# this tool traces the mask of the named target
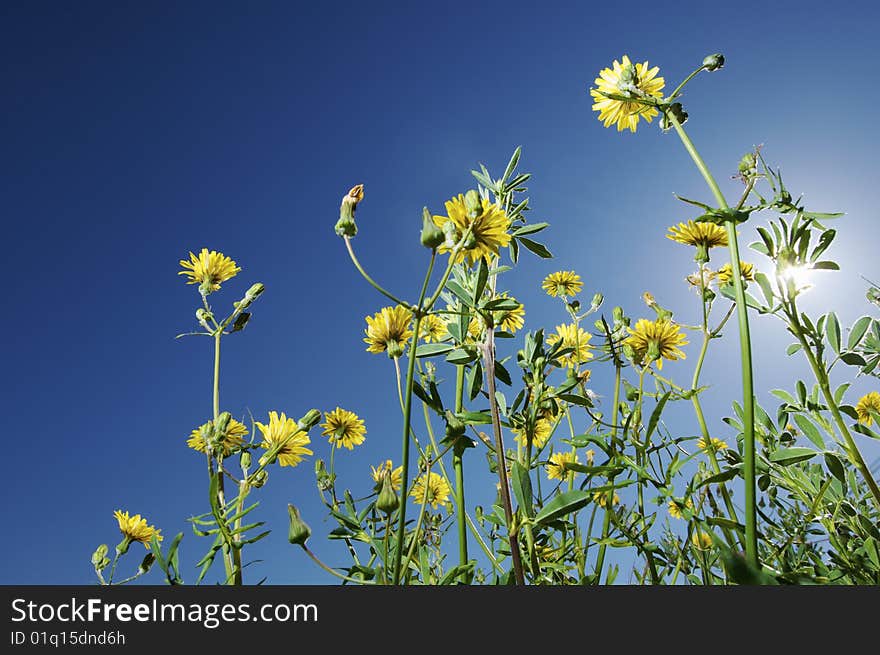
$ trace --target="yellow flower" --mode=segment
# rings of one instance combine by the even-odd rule
[[[363,340],[368,344],[367,352],[380,353],[389,350],[391,354],[402,354],[403,349],[412,335],[411,322],[412,315],[411,310],[399,305],[394,307],[385,307],[371,317],[366,317],[367,327],[365,331],[366,336]]]
[[[563,296],[561,297],[573,296],[580,292],[583,286],[580,276],[573,271],[560,271],[549,274],[542,282],[542,287],[549,296],[554,297]]]
[[[727,231],[723,227],[711,222],[697,222],[688,219],[687,223],[681,222],[676,226],[671,226],[668,230],[667,238],[682,244],[705,249],[728,245]]]
[[[675,500],[670,500],[667,506],[669,515],[674,518],[679,519],[683,519],[683,509],[693,509],[693,504],[691,499],[687,499],[683,505]]]
[[[546,443],[550,437],[552,432],[552,423],[546,419],[538,419],[535,424],[534,434],[531,440],[534,448],[541,449]],[[516,442],[523,447],[527,446],[528,437],[525,431],[514,428],[512,431],[514,433]]]
[[[548,344],[552,346],[561,341],[564,348],[571,348],[574,350],[562,359],[567,367],[573,368],[593,357],[589,343],[592,336],[581,328],[573,324],[564,324],[556,326],[556,333],[548,335],[546,340]]]
[[[672,361],[685,358],[685,354],[678,347],[688,344],[685,336],[680,330],[678,325],[665,319],[659,319],[652,321],[645,319],[638,319],[635,329],[627,328],[630,334],[625,341],[635,351],[637,360],[649,363],[656,361],[658,369],[662,369],[663,358]]]
[[[222,457],[227,457],[239,448],[240,448],[243,442],[243,438],[248,432],[247,428],[241,423],[234,419],[230,419],[221,441],[222,447]],[[198,452],[205,453],[207,446],[205,436],[210,437],[213,430],[213,422],[210,421],[192,430],[190,438],[187,441],[187,445]]]
[[[593,493],[592,498],[593,502],[597,503],[600,507],[605,508],[607,505],[608,495],[608,491],[598,491]],[[618,494],[614,491],[612,499],[612,506],[620,504],[620,498]]]
[[[716,275],[721,285],[731,281],[733,277],[732,271],[732,267],[730,263],[726,263],[718,270]],[[742,278],[747,281],[754,281],[755,277],[754,276],[755,272],[753,264],[741,261],[740,262],[740,269]]]
[[[141,542],[148,550],[153,536],[156,535],[158,542],[163,540],[160,530],[148,525],[146,520],[138,514],[131,517],[127,511],[115,510],[114,515],[118,522],[119,529],[126,540]]]
[[[295,420],[286,416],[283,412],[279,415],[274,411],[269,411],[269,425],[263,424],[259,422],[255,422],[256,427],[260,429],[264,439],[260,446],[266,449],[277,448],[277,458],[280,466],[290,466],[294,467],[302,461],[305,455],[313,455],[312,451],[305,447],[311,441],[306,432],[300,430]]]
[[[587,465],[592,467],[594,459],[595,455],[595,451],[591,449],[587,449],[589,450],[586,450],[585,454],[587,461]]]
[[[860,398],[855,408],[858,416],[858,422],[868,426],[873,425],[873,418],[870,413],[870,411],[880,412],[880,393],[873,391]]]
[[[216,251],[209,252],[207,248],[203,248],[198,256],[190,252],[190,261],[180,259],[180,264],[184,269],[177,274],[188,276],[187,284],[202,284],[206,294],[220,289],[221,283],[233,277],[241,270],[232,259]]]
[[[403,466],[393,468],[392,460],[388,459],[377,467],[371,466],[372,473],[372,477],[377,486],[381,486],[382,480],[385,475],[390,475],[392,487],[395,492],[399,492],[402,482],[402,478]]]
[[[647,61],[633,65],[627,55],[623,55],[621,63],[614,59],[612,68],[604,68],[595,80],[598,89],[589,89],[594,101],[592,109],[600,112],[598,117],[606,128],[616,123],[618,132],[628,128],[631,132],[635,132],[640,118],[644,118],[649,124],[659,112],[656,108],[639,103],[637,98],[662,98],[661,90],[665,87],[665,79],[657,76],[659,67],[649,68]],[[632,102],[607,97],[602,94],[610,94],[632,98]]]
[[[524,325],[524,319],[525,311],[522,304],[518,304],[516,308],[509,310],[501,310],[493,312],[493,318],[495,325],[510,333],[514,333]],[[504,298],[509,298],[507,293],[502,293],[497,297]]]
[[[711,437],[708,443],[705,438],[700,438],[697,443],[697,447],[701,450],[708,451],[708,450],[719,451],[727,450],[728,446],[725,442],[717,438]]]
[[[433,341],[438,342],[446,338],[447,334],[446,323],[438,316],[434,314],[429,314],[423,318],[420,324],[420,337],[429,343]]]
[[[693,532],[691,539],[693,545],[700,550],[707,550],[712,546],[713,542],[711,534],[702,530],[698,529]]]
[[[333,412],[325,413],[325,421],[322,425],[323,429],[322,434],[329,437],[331,443],[353,450],[354,446],[362,444],[365,439],[365,432],[364,421],[354,413],[337,407]]]
[[[482,210],[479,216],[473,219],[468,216],[464,195],[460,194],[445,203],[447,216],[433,215],[434,223],[442,229],[446,221],[452,221],[460,237],[468,228],[472,226],[473,244],[470,248],[462,248],[456,257],[456,262],[462,262],[466,257],[470,266],[482,257],[489,263],[499,252],[499,248],[507,246],[512,238],[508,232],[510,221],[504,211],[484,198],[480,198]],[[452,250],[447,243],[438,247],[438,252],[444,253]]]
[[[560,452],[550,456],[549,461],[545,466],[548,479],[554,479],[565,480],[569,472],[565,467],[565,463],[580,463],[577,455],[570,452]]]
[[[422,504],[426,501],[436,510],[440,504],[446,504],[451,493],[450,485],[437,473],[431,472],[428,478],[423,474],[416,480],[409,494],[417,504]]]

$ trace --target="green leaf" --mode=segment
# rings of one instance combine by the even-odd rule
[[[454,350],[447,355],[446,361],[452,364],[463,365],[471,362],[476,359],[476,355],[464,349],[459,348]]]
[[[494,370],[496,379],[497,379],[509,387],[512,383],[511,376],[504,366],[496,360],[494,363]]]
[[[513,298],[499,296],[488,301],[482,305],[482,309],[489,311],[509,311],[514,310],[520,307],[520,303]]]
[[[454,348],[453,344],[441,343],[426,343],[418,346],[415,354],[417,358],[423,358],[447,353],[453,350]]]
[[[492,420],[491,414],[488,412],[480,412],[466,411],[461,414],[461,419],[468,424],[490,424]]]
[[[831,244],[836,234],[836,230],[830,229],[823,232],[820,236],[817,245],[813,250],[810,256],[810,261],[815,262],[818,258]]]
[[[483,293],[489,276],[488,265],[485,258],[481,257],[479,260],[475,290],[473,298],[473,304],[477,305]]]
[[[847,343],[847,348],[850,350],[854,349],[861,341],[870,326],[873,319],[869,316],[863,316],[857,320],[851,329]]]
[[[482,387],[483,379],[482,366],[480,362],[476,361],[469,369],[466,375],[466,383],[468,391],[468,396],[470,400],[474,400],[479,394]]]
[[[812,267],[813,270],[840,270],[839,266],[836,262],[830,261],[821,261],[813,263]]]
[[[521,154],[521,146],[518,146],[514,151],[501,179],[503,183],[507,183],[516,168],[520,158]]]
[[[759,272],[754,275],[756,281],[760,287],[768,305],[773,305],[774,299],[775,298],[771,284],[768,278],[764,273]]]
[[[857,353],[853,352],[845,352],[840,355],[840,359],[845,363],[849,365],[861,366],[865,366],[867,363],[863,357]]]
[[[781,389],[772,389],[771,393],[790,405],[798,405],[797,400],[789,393]]]
[[[827,467],[830,473],[843,484],[846,485],[845,469],[839,457],[835,453],[829,452],[824,452],[824,459]]]
[[[534,514],[534,510],[532,502],[532,487],[528,469],[522,466],[518,461],[514,461],[511,470],[511,484],[516,498],[520,508],[528,518],[533,518]]]
[[[775,253],[775,245],[773,239],[770,234],[765,228],[761,227],[756,227],[757,231],[762,240],[766,250],[765,254],[769,256],[773,257]]]
[[[806,212],[803,212],[802,214],[804,218],[815,220],[828,220],[838,218],[844,215],[844,212],[834,213]]]
[[[816,455],[816,451],[810,448],[797,447],[779,449],[771,453],[769,459],[772,462],[785,466],[810,459]]]
[[[475,561],[471,560],[466,564],[461,565],[461,564],[454,567],[447,572],[439,582],[439,585],[451,585],[460,575],[464,581],[469,577],[475,565]]]
[[[836,404],[840,405],[846,392],[851,385],[850,383],[845,383],[840,385],[834,393],[834,400]]]
[[[749,244],[749,248],[756,251],[769,257],[770,253],[766,246],[760,242],[753,242]]]
[[[716,483],[723,483],[728,481],[741,474],[740,466],[736,466],[709,477],[708,477],[701,482],[698,486],[703,486]]]
[[[794,420],[807,438],[819,448],[825,450],[825,443],[815,425],[806,416],[799,414],[794,415]],[[772,455],[771,456],[771,461],[775,461]]]
[[[839,321],[834,311],[827,314],[826,333],[828,341],[835,353],[840,353],[840,341],[841,333]]]
[[[542,244],[524,237],[516,237],[515,239],[532,252],[542,258],[548,259],[553,257],[549,250]]]
[[[589,501],[591,496],[591,492],[580,490],[572,490],[561,494],[557,496],[543,507],[534,518],[535,522],[539,525],[545,525],[567,514],[577,511],[585,506]]]
[[[524,236],[524,235],[536,233],[543,230],[549,226],[550,223],[542,222],[540,223],[531,224],[527,225],[523,225],[516,229],[511,233],[514,236]]]
[[[802,345],[798,343],[794,343],[789,346],[786,350],[786,355],[790,356],[802,349]]]
[[[461,301],[469,307],[474,307],[470,294],[460,284],[453,280],[451,281],[447,281],[446,288],[453,292]]]
[[[507,416],[507,404],[506,399],[504,395],[501,391],[496,391],[495,394],[496,403],[498,404],[499,411],[502,416]]]
[[[653,433],[660,419],[663,410],[667,401],[671,395],[671,391],[668,391],[659,399],[650,417],[647,428],[645,439],[649,439]]]

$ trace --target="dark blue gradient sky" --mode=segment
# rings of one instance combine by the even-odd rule
[[[367,185],[355,246],[371,274],[412,298],[428,257],[418,241],[423,204],[440,214],[443,201],[473,185],[468,171],[481,161],[498,174],[515,146],[523,145],[522,169],[535,173],[529,186],[534,219],[552,223],[544,236],[556,260],[526,257],[504,282],[525,305],[528,330],[562,323],[563,311],[540,291],[540,280],[550,271],[575,268],[585,280],[585,299],[597,290],[635,316],[645,314],[639,296],[647,289],[685,321],[696,322],[698,305],[683,280],[693,267],[691,251],[664,238],[666,226],[692,216],[671,194],[710,198],[676,137],[651,126],[631,136],[600,127],[587,92],[598,70],[623,54],[659,65],[669,85],[683,78],[710,52],[723,51],[727,67],[688,86],[689,132],[731,197],[738,191],[730,177],[741,155],[758,143],[813,210],[847,212],[830,255],[841,263],[841,272],[821,274],[803,303],[808,311],[838,310],[845,325],[871,310],[860,275],[880,280],[876,255],[880,232],[874,200],[877,183],[876,6],[868,3],[311,3],[18,2],[0,6],[2,81],[0,187],[7,278],[2,326],[5,489],[0,582],[30,584],[92,582],[89,556],[98,543],[116,543],[115,508],[141,513],[170,536],[183,530],[183,579],[195,581],[194,564],[208,544],[191,533],[185,518],[207,511],[204,460],[183,445],[190,430],[211,416],[211,343],[201,338],[175,341],[174,335],[193,328],[198,295],[177,276],[178,260],[205,246],[228,253],[244,270],[211,299],[227,308],[255,280],[267,284],[247,331],[223,341],[222,405],[238,417],[250,410],[262,421],[272,408],[298,417],[310,408],[350,408],[367,421],[366,445],[337,455],[339,478],[359,495],[369,490],[369,465],[399,455],[399,416],[390,361],[363,350],[364,316],[385,304],[356,274],[332,229],[341,196],[355,182]],[[332,527],[318,502],[311,462],[296,469],[273,470],[258,511],[275,532],[253,549],[248,578],[276,583],[333,583],[286,542],[287,502],[298,503],[315,534],[311,543],[332,565],[345,562],[343,548],[322,538]],[[754,323],[759,398],[807,373],[806,364],[781,352],[790,341],[779,323],[765,318]],[[736,333],[732,329],[708,358],[706,408],[720,437],[731,438],[722,421],[739,390]],[[673,410],[674,430],[697,433],[691,413]],[[668,366],[669,374],[689,381],[692,361]],[[608,397],[607,371],[595,371],[595,390]],[[315,430],[314,451],[326,458],[328,447]],[[477,477],[485,459],[471,456],[469,472]],[[853,395],[879,386],[861,379]],[[872,461],[880,452],[865,443]]]

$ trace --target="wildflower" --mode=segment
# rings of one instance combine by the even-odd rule
[[[513,333],[524,326],[524,319],[525,311],[522,304],[518,304],[514,309],[506,310],[501,310],[493,312],[493,318],[495,325],[508,332]],[[508,298],[508,293],[503,293],[498,296],[500,298]]]
[[[372,477],[377,486],[381,486],[382,481],[385,476],[390,476],[392,487],[394,491],[399,491],[401,487],[403,467],[392,468],[392,460],[388,459],[377,467],[371,466],[372,473]]]
[[[732,267],[730,263],[726,263],[718,270],[716,275],[720,284],[725,284],[733,280]],[[753,264],[741,261],[740,262],[740,267],[741,277],[746,281],[754,281],[755,277],[754,276],[755,272]]]
[[[685,354],[678,347],[687,344],[686,337],[680,330],[678,325],[665,319],[659,319],[652,321],[645,319],[638,319],[635,329],[626,328],[631,335],[624,340],[633,350],[638,361],[645,361],[649,364],[656,361],[658,369],[662,369],[663,358],[672,361],[685,358]]]
[[[552,424],[549,420],[541,418],[535,422],[534,434],[531,437],[532,446],[540,450],[546,444],[552,433]],[[514,428],[513,432],[515,436],[515,441],[521,446],[526,447],[529,440],[525,430],[521,430]]]
[[[873,425],[873,418],[870,412],[872,411],[880,413],[880,393],[873,391],[860,398],[855,408],[858,416],[858,422],[868,426]]]
[[[234,419],[230,419],[222,436],[218,441],[222,446],[222,457],[227,457],[241,447],[243,442],[243,438],[248,432],[247,428],[241,423]],[[192,430],[190,438],[187,441],[187,445],[198,452],[205,453],[207,448],[207,440],[211,439],[214,425],[213,421],[210,421]]]
[[[340,209],[340,217],[334,229],[337,234],[342,237],[354,237],[357,232],[357,228],[354,218],[357,205],[364,199],[364,184],[358,184],[351,188],[347,194],[343,197]]]
[[[716,452],[725,450],[729,447],[725,442],[717,438],[711,437],[708,442],[705,438],[700,438],[697,442],[697,446],[700,450],[707,451],[711,450]]]
[[[260,446],[266,449],[274,449],[280,466],[296,466],[303,460],[305,455],[313,455],[312,451],[305,447],[310,442],[310,438],[304,431],[300,430],[296,422],[292,418],[288,418],[283,412],[279,415],[274,411],[270,411],[268,425],[259,422],[255,422],[256,427],[260,429],[264,439]]]
[[[221,283],[232,278],[241,270],[232,259],[216,251],[209,252],[207,248],[203,248],[198,256],[190,252],[190,261],[180,260],[180,265],[184,268],[177,274],[188,276],[187,284],[199,284],[201,294],[206,295],[220,289]]]
[[[366,336],[363,340],[368,344],[367,352],[378,353],[388,350],[389,356],[399,356],[413,333],[410,326],[412,315],[411,310],[399,305],[394,307],[385,307],[371,317],[366,317],[367,327],[365,331]]]
[[[694,260],[702,264],[709,260],[708,250],[713,247],[728,246],[728,240],[726,230],[717,224],[709,222],[697,222],[690,220],[685,223],[681,222],[676,226],[671,226],[666,237],[681,244],[693,246],[697,248]]]
[[[574,368],[593,357],[589,343],[592,336],[581,328],[573,324],[564,324],[556,326],[556,332],[547,336],[547,343],[552,346],[558,342],[562,343],[563,348],[572,348],[573,351],[564,357],[565,365],[570,368]]]
[[[364,421],[354,413],[338,407],[331,412],[325,414],[325,421],[322,425],[323,429],[322,434],[329,437],[331,443],[353,450],[354,446],[362,444],[365,439],[365,432]]]
[[[593,502],[597,503],[600,507],[604,508],[607,506],[608,496],[607,490],[602,492],[598,491],[593,493],[592,498]],[[614,491],[612,499],[612,506],[620,503],[620,498],[618,494]]]
[[[438,316],[434,314],[427,314],[422,320],[420,324],[420,337],[429,343],[433,341],[438,342],[446,338],[447,332],[446,323]]]
[[[560,271],[549,274],[543,281],[541,286],[549,296],[554,297],[563,296],[561,297],[573,296],[580,292],[583,286],[580,276],[573,271]]]
[[[707,550],[712,546],[713,542],[711,534],[702,530],[698,529],[693,532],[691,539],[693,546],[700,550]]]
[[[416,480],[410,493],[414,500],[417,504],[430,503],[435,510],[441,504],[446,504],[451,493],[450,485],[437,473],[431,472],[429,475],[423,474]]]
[[[687,509],[689,510],[693,508],[693,504],[691,499],[687,499],[683,504],[674,500],[670,500],[667,506],[669,515],[674,518],[679,519],[683,519],[683,509]]]
[[[649,124],[659,112],[655,107],[643,104],[639,99],[662,98],[661,90],[665,87],[665,79],[657,76],[660,67],[648,68],[648,62],[632,64],[627,55],[623,55],[622,62],[614,61],[612,67],[603,69],[595,80],[598,89],[589,89],[594,101],[592,109],[599,112],[598,118],[606,128],[616,123],[618,132],[628,127],[631,132],[635,132],[640,118],[644,118]],[[632,100],[624,100],[608,97],[604,94],[632,98]]]
[[[466,243],[456,257],[456,262],[460,262],[467,258],[469,265],[473,264],[482,257],[488,262],[499,253],[499,248],[507,246],[512,238],[508,232],[510,221],[504,211],[496,205],[483,198],[479,198],[479,212],[474,218],[469,214],[464,195],[460,194],[445,203],[447,216],[433,216],[434,223],[441,228],[450,221],[459,239],[470,227],[472,236],[471,243]],[[447,243],[437,248],[440,253],[448,252],[453,248]]]
[[[146,520],[138,514],[130,516],[128,511],[115,510],[114,515],[118,522],[119,529],[123,536],[125,541],[129,543],[136,541],[142,543],[148,550],[153,536],[155,535],[158,541],[162,541],[163,537],[160,533],[160,530],[148,525]],[[126,542],[125,550],[128,544]]]
[[[549,480],[555,479],[564,480],[567,476],[569,472],[565,467],[565,463],[580,463],[576,454],[571,452],[561,452],[550,455],[549,462],[544,466]]]

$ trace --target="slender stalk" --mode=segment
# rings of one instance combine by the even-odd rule
[[[219,330],[214,334],[215,344],[213,379],[213,416],[215,423],[219,417],[220,411],[219,388],[220,360],[220,345],[222,334]],[[241,585],[241,566],[237,567],[233,558],[237,555],[240,560],[240,554],[238,549],[233,548],[231,543],[227,543],[223,550],[223,555],[227,581],[231,580],[233,584]],[[226,507],[224,487],[224,477],[219,468],[217,474],[218,478],[217,501],[221,511]]]
[[[344,241],[352,262],[367,282],[383,295],[398,304],[407,307],[409,307],[408,303],[399,299],[373,280],[366,272],[355,255],[349,237],[344,237]]]
[[[611,447],[610,459],[614,459],[616,452],[615,439],[616,441],[618,414],[619,398],[621,383],[621,363],[614,355],[615,369],[615,379],[613,396],[612,424],[610,441]],[[612,503],[608,502],[606,504],[601,537],[602,541],[598,552],[595,570],[595,577],[597,584],[601,582],[601,576],[604,563],[607,545],[604,541],[610,535]],[[614,476],[609,479],[610,484],[614,485]],[[609,337],[609,342],[613,353],[613,344]],[[609,500],[613,500],[613,491]]]
[[[744,449],[743,455],[745,492],[746,558],[753,567],[758,567],[756,486],[755,471],[754,395],[751,348],[748,315],[740,266],[740,258],[735,223],[729,220],[724,223],[727,234],[739,327],[743,398]],[[709,187],[721,209],[727,209],[728,205],[717,183],[687,134],[674,114],[667,110],[666,115],[675,129],[685,148]]]
[[[455,475],[455,493],[458,512],[456,518],[458,534],[459,558],[460,565],[465,566],[468,561],[467,529],[465,515],[465,500],[463,463],[462,459],[463,451],[456,449],[453,454],[453,467]],[[456,365],[455,413],[460,413],[463,409],[463,401],[465,370],[463,365]]]
[[[344,581],[352,582],[364,585],[372,585],[377,584],[374,582],[351,577],[342,574],[328,566],[317,557],[304,543],[300,545],[310,558],[320,567],[327,572]]]

